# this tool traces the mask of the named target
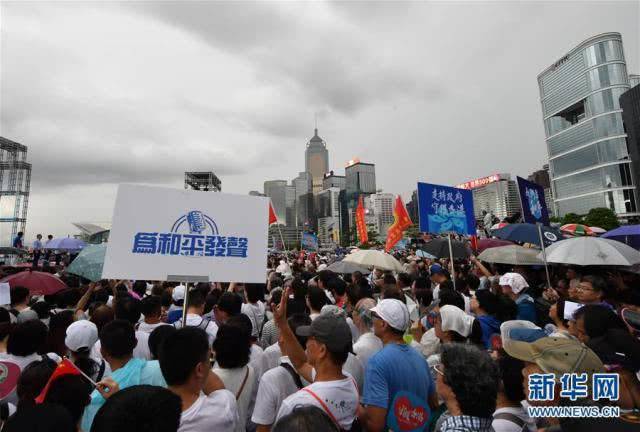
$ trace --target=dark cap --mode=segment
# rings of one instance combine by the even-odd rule
[[[297,328],[296,335],[306,337],[313,337],[319,342],[325,344],[328,350],[333,353],[352,352],[352,336],[351,331],[344,317],[333,314],[321,314],[313,320],[310,326],[302,326]]]

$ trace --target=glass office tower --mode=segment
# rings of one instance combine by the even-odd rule
[[[568,213],[586,214],[591,208],[606,207],[616,212],[619,217],[638,216],[634,182],[631,174],[630,159],[622,119],[619,97],[630,88],[626,67],[621,35],[617,33],[605,33],[590,38],[573,49],[540,74],[538,78],[556,214],[562,216]]]

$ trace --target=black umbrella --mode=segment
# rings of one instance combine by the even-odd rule
[[[449,248],[449,242],[447,238],[436,238],[426,243],[421,249],[422,250],[438,258],[450,258],[451,256]],[[465,242],[455,240],[451,240],[451,245],[454,259],[464,259],[470,257],[470,251]]]

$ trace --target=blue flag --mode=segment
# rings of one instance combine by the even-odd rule
[[[417,187],[419,207],[420,231],[435,234],[453,232],[464,235],[476,235],[476,224],[473,205],[473,196],[471,190],[462,189],[419,182]]]
[[[549,226],[549,219],[548,210],[546,204],[544,190],[542,186],[524,179],[520,177],[516,177],[518,185],[523,217],[525,222],[534,224],[539,222],[546,226]]]

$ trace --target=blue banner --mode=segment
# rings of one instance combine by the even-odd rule
[[[473,198],[471,190],[462,189],[425,183],[418,183],[417,187],[419,207],[420,231],[435,234],[450,232],[466,235],[476,235],[476,223],[474,215]]]
[[[518,185],[523,217],[525,222],[534,224],[539,222],[546,226],[549,226],[549,217],[545,199],[544,190],[542,186],[524,179],[520,177],[516,177]]]
[[[303,250],[312,251],[317,251],[318,249],[318,238],[315,234],[307,232],[303,232],[302,237],[302,245],[301,245]]]

